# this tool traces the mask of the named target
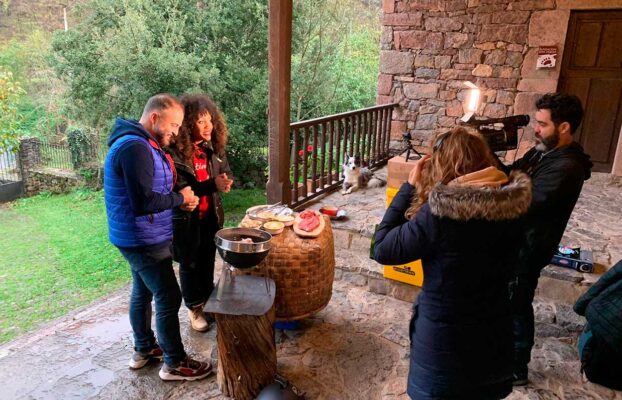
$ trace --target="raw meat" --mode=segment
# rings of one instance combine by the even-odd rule
[[[309,210],[305,210],[298,216],[301,218],[301,222],[298,224],[298,228],[303,231],[310,232],[320,226],[320,222],[319,217],[315,212]]]
[[[303,210],[299,215],[300,218],[303,219],[314,216],[316,216],[315,212],[311,210]]]

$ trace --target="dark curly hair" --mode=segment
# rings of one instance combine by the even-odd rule
[[[563,122],[569,122],[571,133],[575,132],[581,123],[583,115],[583,110],[581,102],[577,96],[558,93],[549,93],[544,95],[536,101],[536,108],[539,110],[546,109],[550,110],[551,118],[556,128]]]
[[[188,94],[181,97],[180,101],[184,108],[184,117],[182,125],[177,136],[171,143],[170,147],[181,155],[185,162],[192,166],[194,149],[192,137],[192,133],[196,122],[204,113],[209,113],[212,119],[213,129],[211,135],[211,142],[214,152],[218,155],[224,154],[225,149],[228,139],[228,130],[223,115],[218,107],[211,98],[204,94]]]

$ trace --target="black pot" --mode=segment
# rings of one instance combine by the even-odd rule
[[[215,236],[215,242],[219,253],[223,260],[235,268],[246,269],[257,266],[269,253],[271,246],[270,242],[272,237],[269,233],[258,229],[246,228],[226,228],[218,231]],[[246,243],[240,241],[247,238],[251,239],[253,243]]]

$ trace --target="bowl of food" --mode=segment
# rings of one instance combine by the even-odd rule
[[[336,216],[339,210],[337,207],[333,206],[323,206],[320,210],[321,213],[332,217]]]
[[[215,236],[215,243],[219,253],[223,260],[236,268],[244,269],[253,267],[259,264],[269,253],[271,246],[270,241],[272,237],[269,233],[258,229],[244,228],[225,228],[218,231]]]
[[[263,224],[262,227],[264,230],[272,235],[277,235],[283,232],[284,228],[284,224],[283,222],[275,221],[270,221]]]
[[[276,217],[276,221],[283,223],[284,226],[289,226],[293,225],[295,218],[293,215],[277,215]]]

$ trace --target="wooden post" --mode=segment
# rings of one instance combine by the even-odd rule
[[[223,395],[239,400],[254,400],[262,389],[273,382],[277,370],[276,349],[274,337],[274,325],[276,316],[274,304],[276,289],[274,280],[252,276],[237,276],[233,279],[227,270],[221,276],[217,290],[213,292],[203,309],[214,314],[217,325],[218,364],[217,381]]]
[[[269,128],[269,177],[266,187],[268,204],[277,203],[290,204],[291,198],[291,190],[289,176],[290,95],[291,89],[291,50],[292,28],[292,0],[269,0],[269,50],[268,54],[269,72]]]
[[[222,394],[238,400],[253,400],[266,385],[273,382],[277,369],[276,350],[274,336],[275,309],[273,305],[268,313],[260,316],[215,314],[217,326],[218,364],[217,381]]]

